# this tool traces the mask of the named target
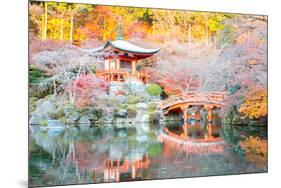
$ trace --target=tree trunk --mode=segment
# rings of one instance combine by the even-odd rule
[[[72,44],[73,38],[73,11],[71,14],[71,18],[70,23],[71,21],[70,26],[70,36],[69,43]]]
[[[44,23],[43,36],[43,40],[46,40],[47,38],[47,23],[48,25],[47,21],[48,17],[47,19],[48,10],[48,6],[46,1],[45,3],[44,18]]]
[[[62,13],[61,21],[60,28],[60,40],[63,40],[64,36],[64,13]]]
[[[189,22],[188,27],[188,43],[190,46],[191,42],[191,26]]]
[[[43,11],[41,18],[41,24],[42,22],[41,27],[41,39],[43,42],[44,38],[44,29],[45,31],[44,24],[44,20],[45,22],[44,17],[44,13]]]
[[[187,56],[189,59],[190,55],[191,41],[191,25],[189,22],[188,27],[188,51]]]
[[[208,37],[209,35],[208,26],[206,22],[205,29],[205,44],[208,45]]]

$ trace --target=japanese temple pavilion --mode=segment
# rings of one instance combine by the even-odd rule
[[[136,67],[139,60],[147,58],[158,52],[160,50],[159,48],[155,49],[148,49],[140,47],[126,41],[123,36],[122,31],[122,25],[121,18],[119,18],[118,27],[118,35],[114,41],[107,41],[105,45],[101,47],[97,48],[97,52],[104,52],[104,65],[102,70],[97,70],[95,74],[99,77],[103,77],[105,80],[110,81],[123,82],[130,78],[134,78],[143,82],[144,83],[148,83],[149,75],[145,72],[141,71],[137,71]]]

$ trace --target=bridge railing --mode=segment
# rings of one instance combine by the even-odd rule
[[[178,103],[186,101],[195,102],[205,102],[218,103],[222,103],[224,102],[226,93],[224,92],[219,92],[201,93],[192,92],[188,92],[186,93],[175,95],[167,99],[160,102],[159,105],[160,108],[165,108]]]

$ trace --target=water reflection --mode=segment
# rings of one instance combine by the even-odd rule
[[[62,132],[57,132],[45,130],[38,127],[30,127],[30,154],[29,158],[30,172],[29,176],[30,180],[30,186],[40,186],[85,183],[93,183],[127,181],[145,179],[151,179],[185,177],[227,174],[258,172],[263,172],[267,170],[267,145],[267,137],[262,134],[267,130],[258,131],[260,128],[249,130],[249,128],[240,130],[232,127],[224,126],[214,122],[210,123],[202,123],[202,121],[193,121],[191,120],[184,123],[180,121],[169,124],[158,126],[146,124],[139,124],[129,128],[117,128],[112,125],[107,125],[103,127],[92,127],[85,129],[79,129],[78,127],[70,126]],[[257,140],[252,138],[247,140],[250,136],[254,136]],[[255,153],[251,152],[253,148],[250,147],[255,147]]]
[[[223,152],[224,148],[226,144],[222,139],[220,135],[221,133],[221,125],[212,125],[211,123],[203,124],[199,121],[193,121],[189,122],[184,122],[182,125],[178,124],[173,124],[164,126],[163,131],[160,132],[159,136],[159,140],[167,145],[172,146],[178,150],[182,150],[190,153],[193,152],[202,153],[206,152],[208,153]]]

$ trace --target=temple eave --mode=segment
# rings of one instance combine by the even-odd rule
[[[150,56],[158,52],[160,49],[154,49],[149,52],[137,51],[136,51],[125,49],[120,48],[113,46],[113,48],[115,48],[117,50],[124,52],[132,53],[136,54],[140,56]]]
[[[106,49],[110,47],[111,47],[119,51],[130,53],[132,53],[140,55],[152,55],[158,52],[159,52],[160,48],[154,49],[147,49],[137,46],[126,41],[121,40],[117,40],[112,42],[111,41],[107,41],[107,43],[102,47],[104,48],[100,48],[101,51]]]

